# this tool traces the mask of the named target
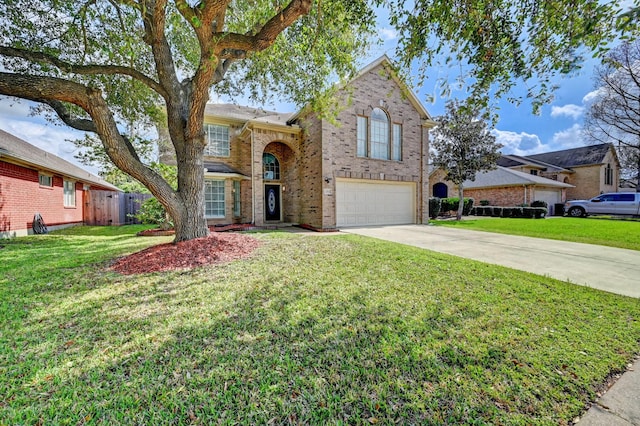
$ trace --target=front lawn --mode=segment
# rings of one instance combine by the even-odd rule
[[[485,219],[474,219],[459,221],[432,221],[438,225],[508,234],[577,242],[623,248],[635,250],[640,250],[640,222],[631,220],[614,220],[598,218],[584,218],[553,217],[545,219],[489,218]]]
[[[120,227],[93,237],[98,228],[83,228],[72,231],[0,242],[0,424],[522,424],[568,424],[585,409],[610,374],[623,370],[640,348],[640,301],[517,271],[406,246],[352,235],[329,236],[280,233],[254,234],[264,243],[249,260],[179,272],[124,276],[108,270],[107,265],[115,257],[170,238],[136,238]]]

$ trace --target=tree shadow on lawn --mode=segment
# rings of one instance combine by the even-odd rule
[[[554,300],[554,286],[535,285],[510,291],[493,282],[496,298],[512,298],[509,311],[472,304],[463,292],[490,291],[471,284],[451,283],[450,288],[423,286],[413,277],[391,289],[381,289],[378,282],[355,285],[349,273],[338,277],[299,275],[292,269],[247,275],[247,262],[176,273],[129,278],[111,274],[86,291],[65,297],[56,305],[34,310],[10,339],[3,389],[9,389],[3,402],[8,424],[41,418],[47,423],[59,421],[136,423],[292,423],[315,424],[344,422],[349,424],[392,423],[485,423],[562,424],[577,416],[593,396],[593,386],[608,373],[596,372],[585,378],[577,363],[588,369],[595,359],[611,356],[611,364],[624,364],[628,346],[611,342],[582,342],[590,338],[588,329],[578,340],[567,324],[553,318],[566,316],[567,305]],[[530,328],[520,309],[530,309],[532,304],[542,305],[545,324]],[[589,309],[576,312],[576,322],[591,317],[595,327],[604,327]],[[589,289],[576,289],[576,302],[589,297]],[[361,281],[374,280],[380,271],[372,271],[372,276],[360,276]],[[602,351],[576,354],[589,345]],[[447,260],[446,256],[434,255],[430,261]]]

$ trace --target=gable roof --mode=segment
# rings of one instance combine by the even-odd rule
[[[0,130],[0,159],[7,159],[17,163],[44,171],[60,174],[77,180],[83,182],[96,185],[114,191],[121,191],[120,189],[101,178],[59,157],[45,151],[5,131]]]
[[[537,176],[498,166],[497,169],[479,173],[475,177],[475,181],[466,180],[462,185],[466,189],[494,187],[517,186],[529,186],[533,185],[547,187],[564,188],[575,187],[572,185]]]
[[[393,67],[391,60],[386,54],[384,54],[363,68],[350,80],[346,82],[340,83],[338,87],[342,88],[351,84],[374,69],[379,66],[383,66],[402,91],[412,105],[419,113],[423,121],[423,125],[427,127],[434,127],[436,123],[414,93],[403,80],[399,78]],[[308,106],[306,106],[290,116],[288,123],[292,123],[308,110]]]
[[[558,166],[563,168],[567,168],[590,165],[603,164],[606,154],[614,147],[609,143],[602,143],[604,144],[593,145],[570,149],[545,153],[530,155],[526,157],[529,159],[540,161]]]
[[[529,157],[513,155],[502,155],[497,162],[498,166],[506,167],[527,166],[545,171],[552,172],[564,172],[575,173],[571,170],[567,169],[558,166],[554,164],[549,164],[545,162],[533,159]]]
[[[221,118],[241,122],[245,122],[254,120],[257,121],[277,124],[286,125],[287,121],[293,113],[280,113],[278,112],[265,110],[261,108],[222,103],[218,104],[208,103],[205,108],[205,116],[210,117]]]

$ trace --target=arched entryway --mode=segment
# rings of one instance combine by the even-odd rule
[[[299,180],[295,178],[297,175],[297,169],[294,152],[289,146],[282,142],[271,142],[265,147],[262,156],[263,199],[263,213],[262,217],[265,222],[295,222],[297,213],[293,199],[296,188],[299,186]]]
[[[448,186],[444,183],[440,182],[433,185],[433,196],[439,198],[447,198],[448,196]]]

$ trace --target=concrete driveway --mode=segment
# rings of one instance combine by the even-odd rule
[[[521,270],[615,293],[640,298],[640,252],[636,251],[585,244],[460,229],[426,225],[404,225],[341,229],[341,231],[400,243]]]

